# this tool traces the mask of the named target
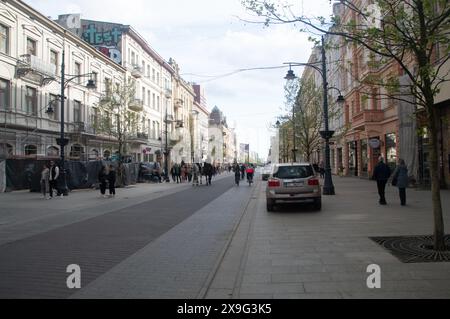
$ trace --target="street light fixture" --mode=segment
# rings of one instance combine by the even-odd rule
[[[60,100],[61,125],[60,126],[60,137],[55,140],[60,147],[60,179],[61,183],[59,188],[61,195],[68,196],[68,189],[66,177],[65,162],[65,146],[67,146],[69,142],[69,139],[65,138],[65,102],[66,98],[65,94],[65,90],[71,81],[81,78],[85,77],[92,77],[94,73],[93,72],[85,74],[77,75],[69,75],[65,74],[65,33],[62,48],[61,74],[60,87],[60,95],[57,96]],[[86,84],[86,88],[90,90],[94,90],[97,88],[94,80],[90,78]],[[47,114],[51,114],[55,111],[50,103],[46,112]],[[54,80],[52,77],[47,80]],[[70,77],[67,80],[66,77]]]
[[[289,65],[290,68],[285,78],[287,80],[294,80],[296,77],[291,67],[294,66],[303,66],[312,67],[321,74],[323,86],[323,102],[324,124],[324,130],[320,132],[321,136],[326,141],[325,146],[325,178],[323,190],[323,195],[335,195],[335,190],[332,179],[330,153],[330,140],[333,136],[335,132],[329,129],[329,116],[328,112],[329,108],[328,101],[328,91],[331,89],[335,89],[339,91],[337,102],[341,105],[345,102],[345,99],[341,93],[340,90],[334,87],[329,88],[328,86],[326,64],[325,41],[323,35],[321,39],[322,44],[321,49],[322,60],[316,63],[298,63],[294,62],[284,63]],[[321,63],[321,68],[317,65]],[[294,135],[294,144],[295,142],[295,133]]]

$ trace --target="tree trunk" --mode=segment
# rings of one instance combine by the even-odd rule
[[[438,251],[442,251],[446,249],[445,244],[445,236],[443,215],[441,202],[439,165],[438,158],[438,140],[439,118],[438,111],[434,105],[428,105],[428,123],[430,130],[430,166],[431,184],[432,200],[434,219],[434,248]]]

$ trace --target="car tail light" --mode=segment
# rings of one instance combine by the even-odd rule
[[[280,187],[281,185],[280,181],[278,180],[269,180],[268,182],[268,186],[269,188]]]
[[[320,184],[318,179],[311,179],[309,180],[308,181],[308,185],[311,186],[319,186]]]

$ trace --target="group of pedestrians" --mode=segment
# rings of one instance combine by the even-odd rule
[[[42,194],[44,199],[52,199],[55,194],[55,190],[57,196],[62,196],[57,183],[60,173],[59,168],[54,161],[50,161],[49,164],[44,164],[43,169],[41,172],[41,177],[40,182]]]
[[[187,164],[181,161],[181,164],[174,164],[171,169],[170,173],[172,178],[172,181],[178,184],[183,183],[191,183],[195,186],[202,185],[203,183],[203,175],[206,179],[206,185],[211,185],[212,178],[216,173],[215,167],[211,164],[206,162],[202,165],[201,163]]]
[[[378,190],[379,198],[379,205],[387,205],[386,197],[385,194],[386,186],[392,174],[392,170],[385,162],[384,158],[380,156],[379,162],[375,168],[373,174],[372,179],[376,181]],[[408,170],[405,162],[403,159],[399,159],[398,165],[393,174],[392,179],[392,185],[397,187],[399,190],[399,194],[401,205],[404,206],[406,205],[406,189],[408,186]]]

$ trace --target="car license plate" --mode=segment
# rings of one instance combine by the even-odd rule
[[[288,183],[287,182],[286,187],[300,187],[304,186],[304,183],[302,182],[297,182],[293,183]]]

